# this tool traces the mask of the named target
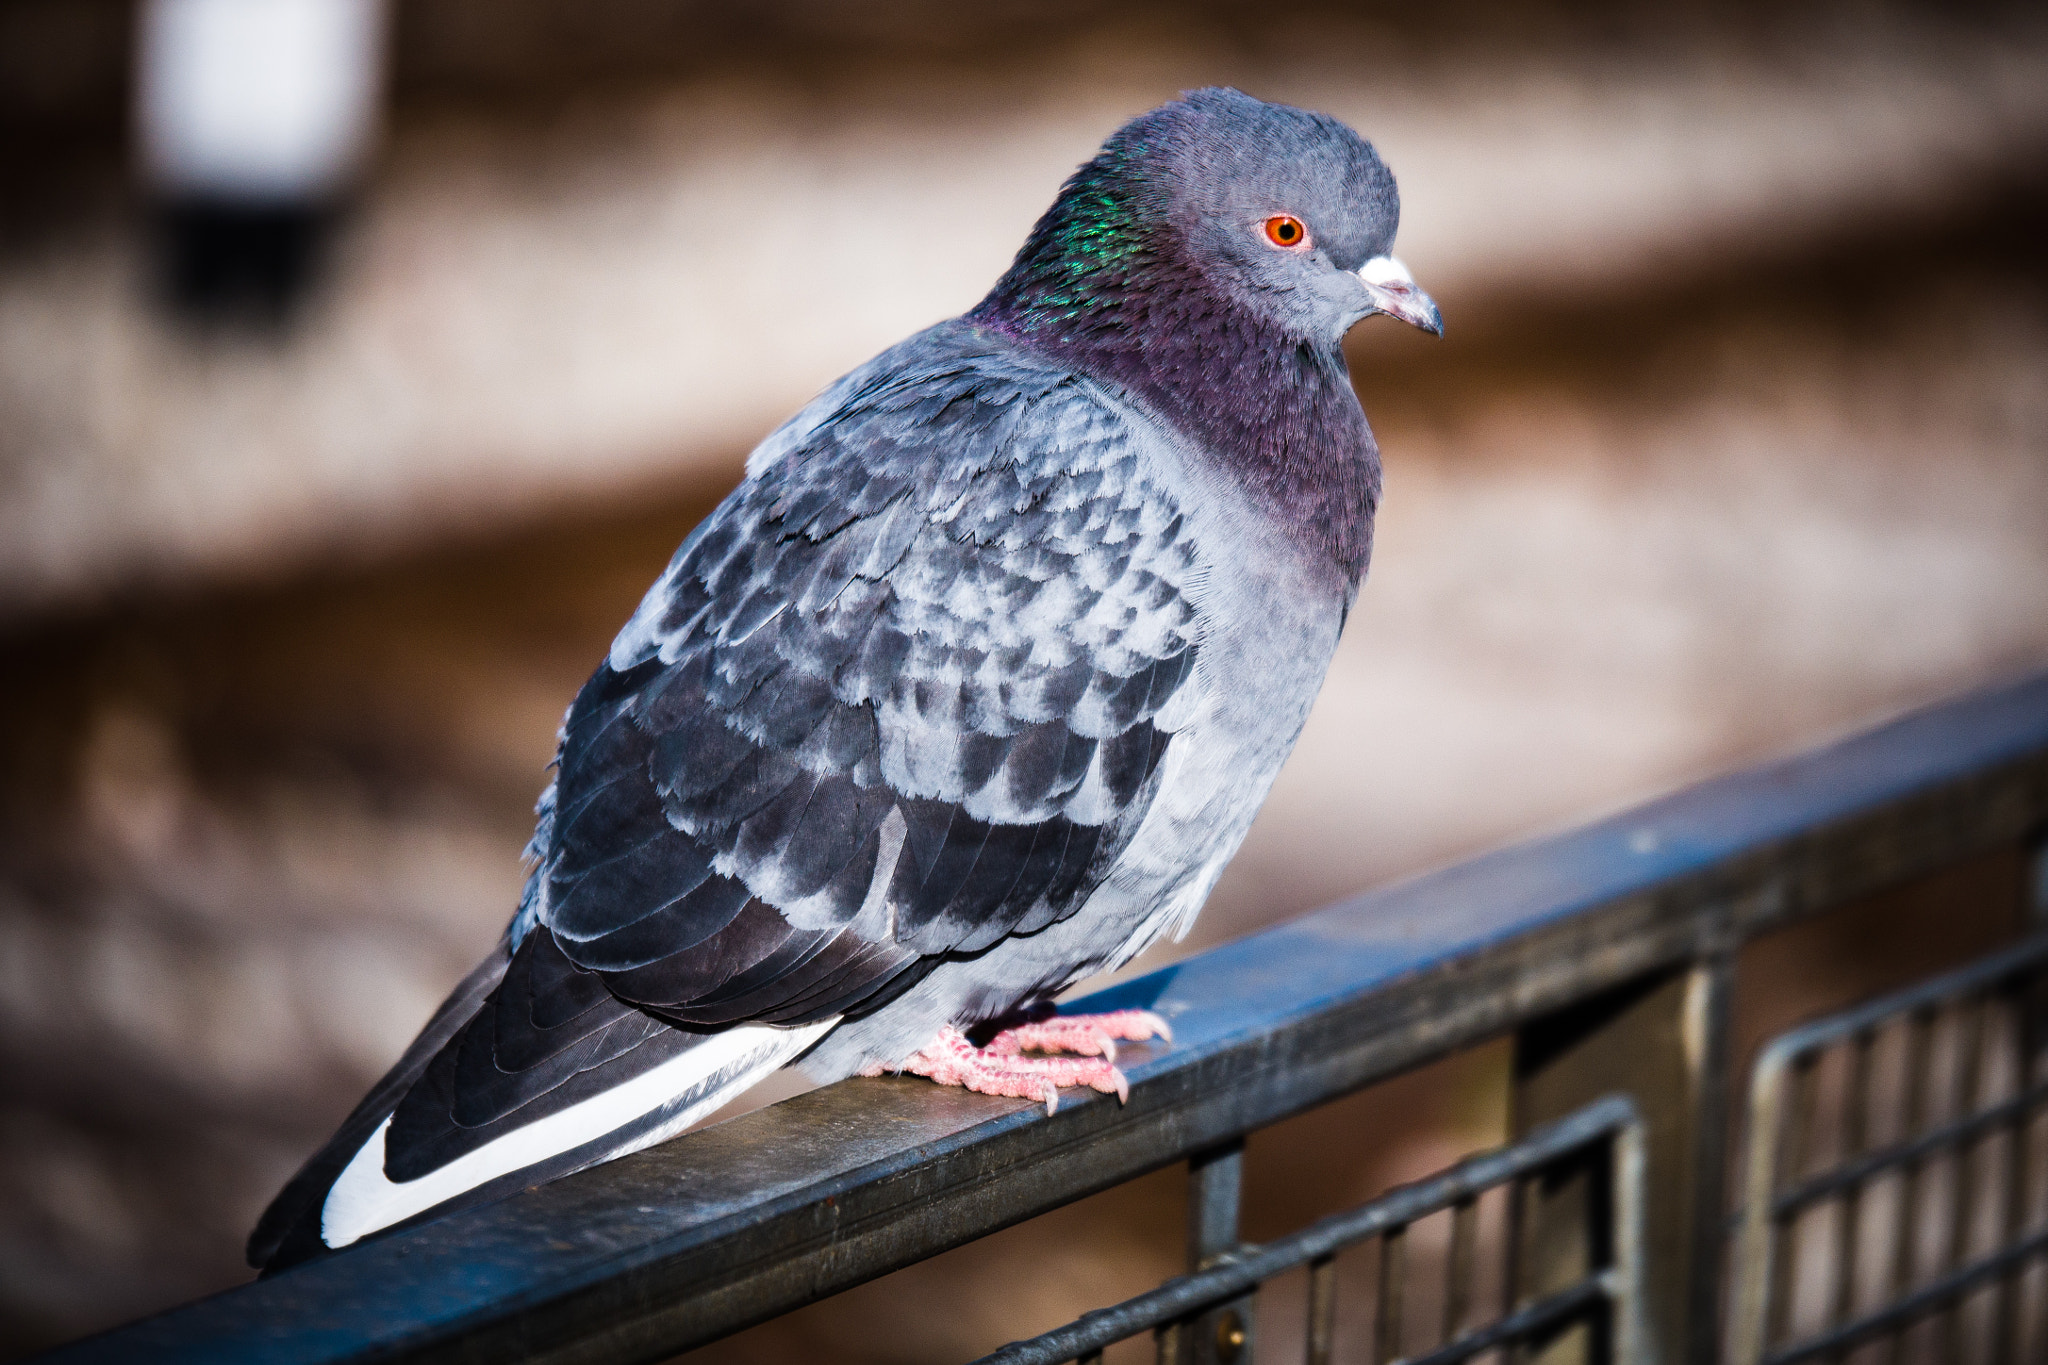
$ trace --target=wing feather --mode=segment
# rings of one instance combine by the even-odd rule
[[[701,1031],[747,1022],[790,1026],[877,1009],[942,961],[982,952],[1010,934],[1037,932],[1078,910],[1144,815],[1172,734],[1160,711],[1189,684],[1199,628],[1187,590],[1194,555],[1171,499],[1148,481],[1138,431],[1099,391],[1071,376],[984,350],[834,388],[830,412],[810,412],[770,442],[777,449],[682,547],[568,715],[519,940],[504,980],[401,1102],[385,1140],[389,1174],[432,1169],[520,1123],[659,1064]]]

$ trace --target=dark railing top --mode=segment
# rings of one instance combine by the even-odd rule
[[[2035,833],[2048,819],[2048,673],[1936,706],[1810,753],[1716,779],[1569,833],[1504,849],[1236,941],[1090,998],[1089,1009],[1147,1005],[1173,1020],[1173,1047],[1129,1049],[1130,1103],[1083,1095],[1048,1117],[1032,1102],[984,1097],[907,1078],[842,1082],[489,1206],[457,1214],[57,1351],[61,1361],[652,1360],[741,1328],[1099,1190],[1664,967],[1731,948],[1750,935]]]

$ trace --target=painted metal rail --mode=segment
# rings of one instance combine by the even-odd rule
[[[1514,1125],[1527,1138],[1618,1091],[1640,1118],[1639,1338],[1607,1341],[1595,1354],[1672,1364],[1718,1360],[1727,1229],[1732,995],[1738,949],[1749,940],[1904,887],[1989,869],[2023,931],[2030,860],[2048,821],[2048,674],[1944,703],[1811,753],[1720,778],[1570,833],[1517,846],[1346,902],[1075,1003],[1091,1009],[1149,1006],[1173,1020],[1174,1046],[1129,1049],[1130,1103],[1088,1096],[1058,1109],[940,1089],[914,1079],[857,1081],[826,1088],[487,1207],[467,1211],[54,1352],[56,1361],[650,1361],[715,1339],[1171,1163],[1190,1161],[1195,1214],[1190,1269],[1199,1277],[1237,1256],[1235,1155],[1246,1133],[1445,1055],[1505,1035],[1515,1038]],[[1520,1258],[1512,1274],[1521,1308],[1578,1281],[1595,1229],[1583,1199],[1532,1202],[1514,1236],[1546,1251]],[[1223,1275],[1191,1292],[1199,1315],[1170,1344],[1179,1360],[1250,1360],[1253,1319],[1219,1335]]]

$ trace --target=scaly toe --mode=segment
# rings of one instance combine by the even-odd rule
[[[1156,1037],[1170,1044],[1173,1040],[1171,1027],[1163,1017],[1152,1011],[1133,1009],[1107,1013],[1096,1016],[1077,1016],[1083,1018],[1092,1018],[1104,1029],[1116,1037],[1128,1041],[1144,1041]]]
[[[878,1075],[890,1070],[920,1074],[939,1084],[958,1086],[983,1094],[1041,1100],[1050,1114],[1057,1111],[1060,1086],[1081,1085],[1128,1100],[1129,1084],[1124,1074],[1102,1055],[1022,1056],[1020,1046],[977,1048],[955,1028],[947,1027],[928,1045],[892,1067],[872,1061],[862,1068],[863,1075]]]
[[[995,1036],[985,1050],[998,1055],[1014,1055],[1027,1050],[1097,1056],[1113,1063],[1117,1057],[1116,1040],[1143,1041],[1157,1036],[1171,1042],[1171,1030],[1164,1020],[1150,1011],[1127,1010],[1095,1015],[1056,1016],[1042,1021],[1018,1025]]]
[[[1094,1027],[1091,1023],[1059,1018],[1020,1025],[998,1034],[988,1045],[988,1051],[1000,1055],[1016,1055],[1027,1050],[1042,1052],[1098,1056],[1113,1062],[1117,1051],[1111,1035]]]

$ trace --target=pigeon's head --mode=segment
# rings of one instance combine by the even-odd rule
[[[978,315],[1068,336],[1172,330],[1190,324],[1186,314],[1217,302],[1232,305],[1281,335],[1331,346],[1364,317],[1383,312],[1440,335],[1440,312],[1392,253],[1400,203],[1393,176],[1370,144],[1337,119],[1220,88],[1198,90],[1127,122],[1067,183]]]
[[[1372,146],[1346,125],[1325,115],[1263,102],[1231,89],[1207,89],[1132,121],[1111,140],[1110,149],[1141,148],[1156,139],[1160,154],[1151,170],[1166,193],[1165,205],[1194,261],[1204,264],[1212,281],[1253,308],[1275,316],[1294,334],[1339,336],[1364,317],[1383,312],[1440,335],[1439,310],[1391,253],[1399,219],[1399,195],[1393,176]]]

